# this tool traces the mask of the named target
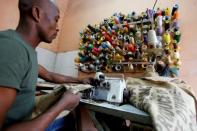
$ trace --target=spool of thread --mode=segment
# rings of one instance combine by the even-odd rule
[[[177,19],[173,20],[173,26],[171,27],[178,28],[179,28],[179,24],[177,20],[175,20]]]
[[[168,8],[165,9],[165,14],[166,16],[170,16],[170,9]]]
[[[86,49],[91,51],[93,48],[94,47],[93,44],[90,44],[86,47],[88,48]]]
[[[114,19],[115,23],[118,24],[120,23],[120,21],[119,17],[115,16]]]
[[[141,55],[140,51],[137,49],[135,53],[135,59],[140,59]]]
[[[148,8],[146,12],[149,18],[152,19],[153,17],[154,10],[149,9]]]
[[[149,30],[148,35],[148,40],[149,44],[152,44],[155,48],[156,46],[156,45],[158,42],[156,35],[156,34],[155,30]]]
[[[95,71],[95,66],[93,64],[89,64],[88,68],[90,69],[88,70]]]
[[[117,31],[118,29],[117,25],[113,25],[112,28],[113,30]]]
[[[148,43],[148,37],[147,30],[144,30],[143,33],[143,37],[145,45],[146,44]]]
[[[87,61],[87,57],[85,55],[84,57],[80,56],[79,59],[81,63],[83,63]]]
[[[179,16],[179,12],[177,11],[175,11],[173,17],[174,21],[175,19],[178,20]]]
[[[157,18],[157,25],[158,27],[162,27],[163,20],[163,16],[159,15]]]
[[[109,26],[107,26],[107,28],[110,33],[111,35],[112,33],[112,28]]]
[[[180,55],[179,51],[174,51],[174,58],[176,59],[180,59]]]
[[[103,49],[104,49],[108,48],[108,46],[106,42],[102,42],[101,47]]]
[[[123,68],[122,67],[121,65],[115,65],[115,71],[119,71]]]
[[[91,54],[91,58],[92,60],[96,60],[97,58],[95,55]]]
[[[117,61],[122,61],[123,60],[123,56],[119,55],[121,54],[116,53],[115,57],[114,55],[114,60]]]
[[[158,42],[162,42],[162,36],[157,36],[157,38]]]
[[[133,64],[129,64],[129,70],[132,71],[134,70]]]
[[[87,27],[91,32],[96,33],[96,29],[90,25],[87,26]]]
[[[109,48],[112,50],[114,50],[114,49],[110,42],[108,41],[106,41],[106,44],[108,47]]]
[[[124,41],[127,42],[129,42],[129,35],[125,35],[124,37]]]
[[[108,64],[105,68],[106,71],[108,72],[112,72],[111,68]]]
[[[137,31],[135,35],[135,39],[137,42],[137,40],[141,41],[142,37],[141,31]]]
[[[92,50],[92,52],[94,55],[98,55],[100,51],[99,48],[94,47]]]
[[[129,29],[126,27],[124,27],[124,32],[127,33],[129,32]]]
[[[118,53],[123,55],[123,50],[118,46],[115,47],[116,51],[117,53],[118,51]]]
[[[100,65],[100,61],[97,59],[96,58],[95,63],[96,65]]]
[[[162,26],[157,27],[157,31],[156,29],[157,32],[157,36],[162,36],[163,32],[163,30]]]
[[[83,57],[84,55],[85,57],[85,51],[84,50],[80,50],[78,53],[78,55]]]
[[[123,40],[123,35],[118,35],[118,40]]]
[[[164,32],[163,39],[164,43],[168,44],[169,45],[171,41],[171,38],[169,33],[167,31],[165,34]]]
[[[165,20],[165,23],[164,28],[166,32],[169,28],[170,30],[170,21],[169,20]]]
[[[162,15],[162,10],[159,9],[161,8],[158,8],[156,14],[155,13],[156,17],[157,17],[161,15]]]
[[[76,62],[74,63],[80,63],[80,58],[78,57],[76,57],[74,61]]]
[[[173,7],[171,15],[174,16],[174,12],[178,10],[179,7],[178,4],[175,4]]]
[[[107,31],[106,27],[105,26],[101,26],[101,28],[103,31]]]
[[[99,43],[101,43],[106,39],[104,38],[106,37],[102,36],[99,41]]]
[[[114,41],[118,40],[117,39],[117,38],[114,34],[112,37],[113,42]]]
[[[104,31],[103,30],[102,34],[105,38],[105,40],[112,42],[112,39],[109,34]]]
[[[128,51],[135,52],[136,52],[136,48],[134,44],[130,43],[129,45],[128,43],[127,49],[128,47]]]
[[[148,47],[147,45],[143,44],[142,47],[142,51],[146,51]]]
[[[87,71],[87,69],[85,65],[80,63],[79,66],[80,70],[83,71]]]
[[[180,41],[181,36],[181,32],[178,30],[177,30],[174,35],[174,41],[175,39],[178,44]]]
[[[135,41],[133,37],[129,37],[129,42],[133,44],[135,43]]]

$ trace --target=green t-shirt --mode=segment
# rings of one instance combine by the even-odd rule
[[[0,87],[7,87],[12,88],[17,90],[17,94],[15,102],[13,104],[7,114],[6,117],[4,125],[9,125],[23,120],[29,117],[31,114],[34,107],[35,101],[34,102],[35,94],[35,88],[38,75],[38,69],[37,56],[36,52],[29,44],[25,42],[17,32],[13,30],[8,30],[4,31],[1,31],[0,34]]]

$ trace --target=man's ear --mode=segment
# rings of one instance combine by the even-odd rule
[[[37,6],[33,6],[32,9],[32,15],[33,19],[37,22],[40,22],[41,17],[42,13],[42,12],[41,8]]]

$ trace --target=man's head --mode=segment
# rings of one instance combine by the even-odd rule
[[[19,5],[18,5],[20,13],[20,21],[25,24],[34,24],[35,29],[37,34],[38,39],[40,39],[40,41],[45,41],[43,42],[51,43],[53,39],[57,36],[57,32],[60,30],[57,28],[57,24],[59,19],[59,11],[53,0],[19,0]]]

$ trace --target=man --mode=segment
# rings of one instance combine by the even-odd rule
[[[66,109],[67,110],[73,110],[78,104],[80,99],[80,95],[75,95],[69,92],[64,93],[61,99],[53,106],[47,111],[38,117],[32,120],[25,121],[25,119],[28,119],[31,115],[34,106],[35,90],[36,83],[38,74],[39,74],[39,77],[51,82],[60,83],[71,82],[78,83],[83,82],[79,80],[71,77],[60,75],[55,73],[49,72],[40,65],[38,70],[37,58],[36,54],[35,49],[41,41],[51,43],[53,39],[57,36],[58,31],[57,25],[59,18],[59,10],[52,1],[48,0],[19,0],[20,20],[16,30],[8,30],[0,32],[0,130],[7,131],[44,131],[57,116],[61,112]]]

